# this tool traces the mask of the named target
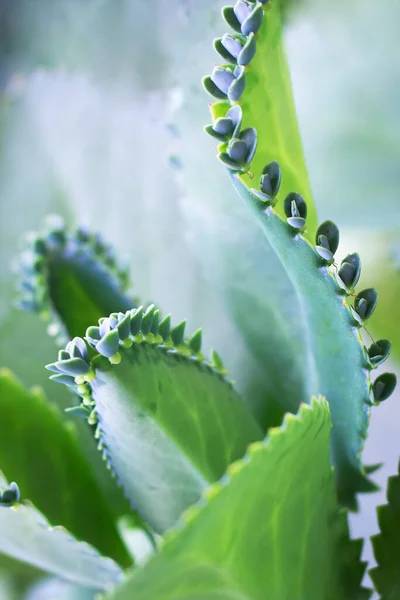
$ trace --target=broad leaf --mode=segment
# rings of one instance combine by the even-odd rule
[[[20,259],[21,283],[21,295],[19,302],[21,308],[37,312],[50,322],[49,331],[61,345],[71,337],[84,334],[87,327],[104,315],[114,310],[126,310],[132,307],[134,302],[125,292],[129,279],[126,270],[119,265],[112,247],[105,243],[99,234],[94,234],[81,228],[72,233],[68,232],[62,219],[51,218],[45,231],[33,235]]]
[[[218,355],[213,353],[211,361],[206,361],[201,352],[201,331],[197,331],[189,340],[184,336],[185,321],[171,330],[169,316],[159,324],[159,311],[152,306],[144,312],[142,308],[118,314],[100,320],[99,327],[89,327],[85,338],[100,354],[91,361],[83,340],[75,338],[59,355],[59,360],[46,368],[57,373],[51,377],[76,389],[83,397],[82,409],[87,411],[89,423],[98,423],[96,434],[104,448],[104,452],[133,505],[157,532],[161,532],[175,523],[182,511],[196,501],[205,487],[221,477],[230,463],[243,455],[248,444],[263,437],[263,433],[232,386],[224,377],[224,368]]]
[[[307,389],[309,394],[324,393],[330,405],[333,425],[332,438],[332,459],[335,465],[339,499],[350,508],[356,508],[355,495],[356,491],[374,491],[374,486],[367,478],[360,461],[360,455],[367,431],[371,401],[371,389],[368,371],[372,366],[368,364],[366,352],[356,327],[362,325],[356,321],[350,303],[352,297],[344,294],[343,285],[326,266],[321,258],[304,238],[294,233],[291,227],[283,222],[271,207],[265,211],[263,206],[237,177],[233,176],[232,181],[246,205],[256,216],[263,231],[280,259],[282,266],[296,283],[296,313],[308,334],[304,340],[305,347],[301,357],[306,365]],[[326,348],[327,343],[329,348],[328,355]]]
[[[313,401],[312,407],[303,405],[298,416],[287,415],[282,429],[272,429],[265,441],[251,445],[245,459],[230,466],[226,477],[206,492],[201,503],[195,506],[185,514],[179,527],[169,533],[162,551],[110,596],[115,600],[151,600],[155,598],[159,600],[217,600],[256,600],[292,598],[298,600],[323,600],[343,598],[338,592],[338,562],[336,542],[336,505],[333,479],[329,463],[330,418],[327,402]]]
[[[378,566],[370,571],[371,577],[378,591],[381,595],[383,600],[398,600],[400,597],[400,463],[399,465],[399,475],[389,477],[387,491],[387,505],[379,506],[377,512],[380,533],[372,538],[372,542],[374,553]]]
[[[122,571],[112,559],[101,557],[94,548],[83,542],[79,542],[66,530],[62,527],[51,527],[49,523],[39,511],[29,501],[22,504],[16,503],[11,506],[0,506],[0,551],[75,583],[88,587],[98,589],[106,589],[111,587],[122,579]],[[6,479],[0,474],[0,492],[4,493],[9,487]]]
[[[57,407],[49,403],[40,390],[36,389],[27,392],[10,373],[4,370],[0,372],[0,467],[10,479],[18,481],[23,498],[29,498],[41,512],[45,514],[52,524],[62,524],[77,538],[89,542],[105,555],[110,556],[124,566],[131,564],[131,559],[119,535],[114,516],[107,501],[99,487],[88,464],[79,447],[73,423],[64,423]]]
[[[182,207],[191,248],[200,262],[210,287],[217,291],[226,313],[235,327],[216,343],[230,368],[241,392],[264,426],[279,424],[282,415],[277,405],[281,398],[297,400],[298,390],[304,388],[304,370],[300,360],[303,331],[292,309],[295,294],[291,283],[271,248],[246,210],[237,200],[227,181],[225,173],[218,166],[210,149],[211,143],[201,130],[209,118],[200,83],[206,65],[211,66],[218,58],[211,44],[212,36],[220,36],[230,29],[220,16],[217,9],[226,2],[218,2],[210,18],[202,4],[194,5],[189,18],[189,26],[202,24],[204,33],[197,36],[177,62],[176,76],[182,91],[182,102],[170,118],[179,125],[179,135],[172,150],[181,158],[183,167],[178,173],[181,185]],[[251,62],[248,68],[253,72],[247,79],[246,106],[252,105],[258,122],[251,125],[260,127],[259,144],[254,160],[258,164],[264,159],[280,157],[286,172],[282,185],[286,191],[300,190],[304,193],[310,205],[310,235],[315,224],[310,193],[297,124],[294,119],[294,108],[287,67],[282,46],[279,7],[275,2],[265,29],[256,34],[257,50],[254,59],[263,76],[257,77]],[[289,365],[290,377],[279,377],[282,363]],[[257,166],[252,171],[255,185],[260,174]],[[209,328],[206,316],[200,321],[207,332]],[[250,91],[256,93],[249,101]],[[180,35],[186,35],[183,26]]]
[[[286,153],[281,157],[282,144],[290,139],[286,126],[294,116],[283,118],[278,109],[274,110],[277,145],[270,154],[271,144],[260,115],[263,109],[275,106],[269,96],[275,91],[271,80],[271,89],[267,86],[269,74],[264,73],[258,59],[266,44],[277,65],[281,65],[282,58],[278,53],[281,25],[278,5],[270,2],[244,4],[224,12],[225,19],[233,29],[242,31],[245,36],[243,47],[233,36],[221,38],[221,45],[226,38],[235,53],[234,41],[242,49],[233,66],[222,65],[214,69],[211,76],[204,79],[206,90],[223,101],[211,105],[213,122],[206,130],[221,142],[217,149],[217,156],[229,171],[232,182],[250,212],[254,213],[266,239],[265,244],[258,247],[258,255],[268,262],[270,252],[274,254],[275,267],[285,281],[285,290],[278,286],[276,296],[269,294],[275,317],[288,327],[293,324],[289,333],[281,326],[279,333],[283,341],[278,346],[282,354],[287,350],[283,363],[294,378],[284,379],[296,386],[290,394],[281,394],[281,402],[285,410],[296,411],[299,401],[307,402],[312,395],[324,394],[330,404],[333,424],[332,451],[340,501],[349,508],[356,508],[355,494],[359,491],[372,491],[374,487],[363,471],[360,456],[366,434],[371,399],[378,401],[391,393],[393,386],[370,386],[369,371],[372,366],[357,329],[363,326],[376,307],[376,289],[353,293],[361,272],[358,254],[348,258],[335,273],[334,256],[339,244],[339,230],[333,222],[325,222],[317,229],[315,251],[305,237],[314,230],[313,211],[310,226],[306,202],[297,191],[285,189],[285,181],[292,182],[294,164],[287,161]],[[266,324],[270,312],[261,305],[258,311],[249,310],[248,322],[252,332],[260,331],[261,317]],[[242,55],[250,43],[255,41],[257,52],[243,62]],[[264,344],[265,363],[269,364],[268,353],[276,353],[276,344]],[[302,162],[301,148],[291,141],[290,145],[301,168]],[[277,197],[281,188],[284,192],[286,199],[279,203]],[[252,173],[261,178],[252,183]]]

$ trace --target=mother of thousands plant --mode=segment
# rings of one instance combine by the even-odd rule
[[[229,31],[213,42],[221,63],[202,82],[215,101],[210,106],[212,121],[204,130],[218,141],[217,157],[227,172],[226,195],[233,185],[232,208],[242,202],[260,228],[254,244],[229,249],[229,257],[218,271],[220,298],[255,360],[262,366],[262,392],[257,399],[231,381],[217,351],[203,354],[201,329],[187,336],[184,321],[175,324],[161,309],[131,296],[129,276],[102,237],[79,227],[71,233],[59,219],[50,219],[44,232],[30,237],[20,261],[20,307],[37,313],[48,322],[48,330],[60,347],[57,360],[47,366],[52,380],[67,386],[71,393],[70,423],[37,389],[27,391],[5,370],[0,374],[1,403],[0,465],[10,482],[0,475],[0,549],[1,553],[73,582],[69,598],[90,598],[98,591],[104,598],[144,600],[328,600],[369,598],[373,591],[361,586],[366,565],[360,561],[362,541],[350,540],[346,512],[357,509],[356,494],[377,489],[368,476],[375,468],[362,465],[361,456],[371,409],[389,397],[395,388],[396,376],[387,372],[371,380],[370,373],[388,358],[390,341],[377,339],[366,348],[361,335],[378,302],[376,289],[355,290],[362,270],[358,253],[349,254],[339,265],[335,262],[340,230],[329,220],[317,226],[294,110],[289,75],[282,47],[281,18],[278,0],[239,0],[221,11]],[[381,533],[372,540],[378,565],[370,574],[381,598],[400,599],[400,477],[389,480],[388,505],[378,509]],[[86,454],[80,442],[90,432],[114,480],[98,473],[99,466],[88,448]],[[151,557],[145,562],[130,534],[136,530],[152,545]],[[251,272],[261,283],[237,285],[238,273],[251,282]],[[240,225],[246,239],[246,222]]]

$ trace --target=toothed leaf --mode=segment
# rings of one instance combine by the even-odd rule
[[[168,315],[160,322],[158,330],[159,330],[159,334],[163,338],[164,342],[170,338],[171,330],[171,315]]]
[[[111,595],[111,600],[144,600],[194,597],[198,600],[232,600],[240,597],[247,600],[306,598],[310,600],[354,599],[342,584],[345,575],[350,582],[356,582],[357,577],[349,574],[350,568],[358,564],[358,555],[346,565],[343,574],[343,524],[338,534],[338,520],[333,479],[329,463],[329,439],[330,427],[329,410],[326,402],[314,401],[312,408],[303,406],[298,417],[286,417],[284,428],[272,430],[266,440],[250,447],[245,459],[232,464],[225,478],[207,490],[202,501],[183,515],[178,527],[167,534],[166,541],[159,555],[154,557],[140,572],[132,574],[124,584]]]
[[[356,508],[355,492],[360,491],[373,491],[374,486],[366,477],[359,459],[368,425],[370,387],[365,372],[365,352],[354,328],[354,321],[348,301],[343,302],[340,288],[328,267],[322,267],[317,254],[311,246],[299,235],[294,238],[278,215],[270,208],[265,212],[238,176],[232,174],[231,179],[236,189],[247,206],[257,217],[267,239],[274,249],[285,271],[290,274],[296,284],[297,299],[295,313],[306,324],[307,334],[304,339],[301,355],[306,375],[305,388],[308,394],[324,394],[330,405],[333,426],[332,437],[332,460],[335,465],[339,499],[348,508]],[[304,212],[305,208],[295,196],[286,204],[286,212],[292,211],[292,201]],[[328,338],[330,346],[329,361],[325,360],[325,343]],[[285,410],[295,410],[297,405],[291,406],[287,402]],[[352,275],[357,274],[357,258],[354,254],[356,267]],[[302,298],[307,300],[303,305]]]
[[[150,333],[153,321],[155,308],[154,305],[150,305],[144,313],[141,322],[141,331],[143,335],[146,335]]]
[[[199,70],[189,70],[186,64],[177,70],[188,102],[174,114],[183,136],[177,141],[181,154],[193,157],[185,165],[182,190],[185,199],[183,206],[187,236],[193,252],[201,265],[208,284],[222,308],[218,326],[204,324],[211,344],[219,349],[245,398],[264,426],[279,423],[283,413],[277,405],[281,398],[297,398],[299,389],[304,389],[304,369],[302,363],[302,325],[293,309],[297,304],[292,284],[270,245],[266,241],[258,227],[228,188],[224,169],[218,172],[208,136],[198,137],[198,130],[204,123],[200,101],[196,92],[196,78],[200,78]],[[244,177],[256,188],[265,165],[273,161],[280,163],[284,174],[281,188],[282,198],[295,189],[307,199],[308,207],[307,235],[314,239],[316,222],[303,158],[291,91],[290,81],[282,44],[282,25],[278,3],[264,4],[265,16],[258,34],[256,54],[250,64],[245,67],[246,85],[242,96],[234,108],[242,108],[245,112],[241,128],[254,127],[258,133],[257,149]],[[229,102],[218,102],[211,106],[212,120],[226,116],[231,107]],[[224,148],[219,147],[219,158],[232,170],[243,170],[243,166],[231,161]],[[290,377],[282,378],[280,372],[282,363],[289,364]],[[226,31],[221,21],[220,30],[216,30],[216,37]],[[277,209],[283,215],[283,203],[278,201]],[[201,19],[202,9],[196,12],[196,20]],[[206,39],[201,47],[207,53]]]
[[[255,127],[259,134],[258,147],[249,169],[259,178],[266,164],[276,160],[285,171],[282,187],[284,197],[294,190],[299,191],[308,201],[309,214],[307,224],[310,237],[313,237],[317,226],[315,212],[311,204],[311,194],[300,141],[291,91],[290,78],[282,46],[282,20],[278,3],[258,4],[250,9],[243,6],[240,10],[241,18],[248,15],[242,23],[242,32],[248,35],[259,30],[257,34],[257,49],[251,61],[245,68],[245,86],[238,100],[245,116],[243,125]],[[276,209],[280,215],[284,215],[283,206]]]
[[[192,352],[198,353],[201,351],[202,337],[202,330],[200,329],[193,334],[189,341],[190,348],[194,351]]]
[[[143,341],[126,348],[120,347],[121,362],[110,366],[109,361],[99,355],[91,364],[95,379],[90,382],[91,398],[95,403],[93,414],[98,424],[98,431],[106,456],[130,500],[139,513],[156,531],[161,532],[176,522],[182,511],[197,500],[202,490],[210,483],[219,479],[232,461],[243,455],[248,443],[262,437],[262,432],[238,395],[217,369],[223,368],[219,358],[216,369],[201,360],[184,340],[184,321],[170,332],[174,346]]]
[[[127,285],[125,272],[111,256],[111,249],[102,242],[98,236],[88,233],[83,239],[78,230],[70,234],[62,223],[50,223],[44,235],[39,234],[40,250],[38,254],[36,240],[30,243],[25,254],[29,263],[40,261],[40,274],[33,277],[33,289],[29,296],[36,306],[31,309],[44,314],[59,336],[67,339],[76,336],[82,336],[90,324],[97,321],[102,315],[115,311],[125,311],[132,307],[132,300],[124,293]],[[32,277],[28,272],[21,258],[21,269],[22,281]]]
[[[42,514],[28,501],[8,507],[0,506],[0,551],[8,555],[73,582],[83,586],[100,590],[110,588],[122,580],[123,573],[119,566],[111,559],[100,556],[96,550],[87,543],[79,542],[63,527],[52,527]],[[7,481],[0,471],[0,494],[9,488]]]
[[[186,321],[185,320],[171,330],[171,338],[175,346],[178,346],[184,342],[185,329],[186,325]]]

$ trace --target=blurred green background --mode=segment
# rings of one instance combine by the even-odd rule
[[[233,371],[246,350],[223,310],[215,290],[207,281],[207,260],[200,249],[209,235],[215,237],[220,217],[206,171],[191,179],[201,152],[210,152],[210,164],[218,168],[201,126],[208,122],[207,100],[199,81],[216,61],[210,41],[221,31],[220,0],[70,0],[0,0],[0,360],[26,384],[41,384],[51,399],[63,407],[69,404],[64,390],[49,383],[43,365],[54,359],[54,343],[46,334],[46,326],[34,316],[13,309],[17,279],[12,267],[24,233],[41,228],[46,214],[60,213],[70,224],[81,222],[103,232],[130,264],[136,294],[157,303],[178,320],[187,318],[191,329],[204,328],[206,347],[216,346]],[[370,330],[377,337],[393,340],[392,369],[400,358],[399,299],[400,287],[400,201],[400,95],[398,38],[399,0],[386,0],[384,8],[374,0],[306,0],[285,3],[285,38],[301,132],[319,219],[333,218],[342,230],[341,257],[352,250],[361,252],[364,284],[376,286],[380,300]],[[363,462],[385,464],[374,478],[384,487],[388,475],[395,473],[399,452],[399,393],[374,411]],[[11,566],[4,566],[0,580],[1,599],[91,598],[90,594],[52,580],[29,590],[30,573],[16,587]],[[352,519],[354,535],[371,536],[377,529],[374,508],[383,498],[383,492],[361,498],[361,513]],[[372,558],[368,543],[364,555]]]

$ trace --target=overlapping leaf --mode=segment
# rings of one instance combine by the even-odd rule
[[[56,406],[50,404],[39,389],[27,392],[16,379],[4,369],[0,374],[0,467],[10,479],[18,481],[23,498],[31,500],[40,511],[44,513],[51,523],[64,526],[78,539],[87,541],[104,554],[110,556],[124,566],[131,564],[131,559],[119,536],[114,515],[79,447],[72,422],[65,425]]]
[[[294,598],[298,600],[326,600],[344,598],[338,580],[336,505],[333,479],[329,463],[329,445],[330,423],[328,404],[323,401],[314,401],[312,407],[303,405],[298,416],[287,416],[282,429],[272,429],[266,441],[252,445],[244,460],[233,464],[228,470],[227,476],[207,491],[201,504],[195,506],[185,514],[180,527],[171,531],[161,552],[111,595],[114,600],[150,600],[154,599],[227,600],[256,600]]]
[[[76,388],[83,397],[82,409],[88,416],[89,423],[98,424],[95,435],[100,441],[100,446],[122,484],[128,497],[141,516],[159,533],[175,523],[182,511],[196,501],[204,488],[221,477],[230,463],[243,455],[248,444],[263,437],[263,432],[247,409],[241,398],[224,376],[225,372],[220,358],[215,351],[207,362],[201,352],[201,330],[197,331],[189,340],[185,338],[185,321],[171,329],[169,316],[159,323],[159,311],[151,306],[145,311],[141,308],[101,319],[99,325],[88,328],[85,339],[101,354],[91,360],[83,340],[75,338],[59,355],[59,360],[47,366],[55,380]]]
[[[387,496],[388,504],[378,507],[377,512],[380,531],[378,535],[372,537],[372,542],[374,553],[378,566],[371,570],[370,574],[377,589],[381,596],[382,600],[398,600],[400,597],[400,464],[399,467],[399,474],[388,479]]]

